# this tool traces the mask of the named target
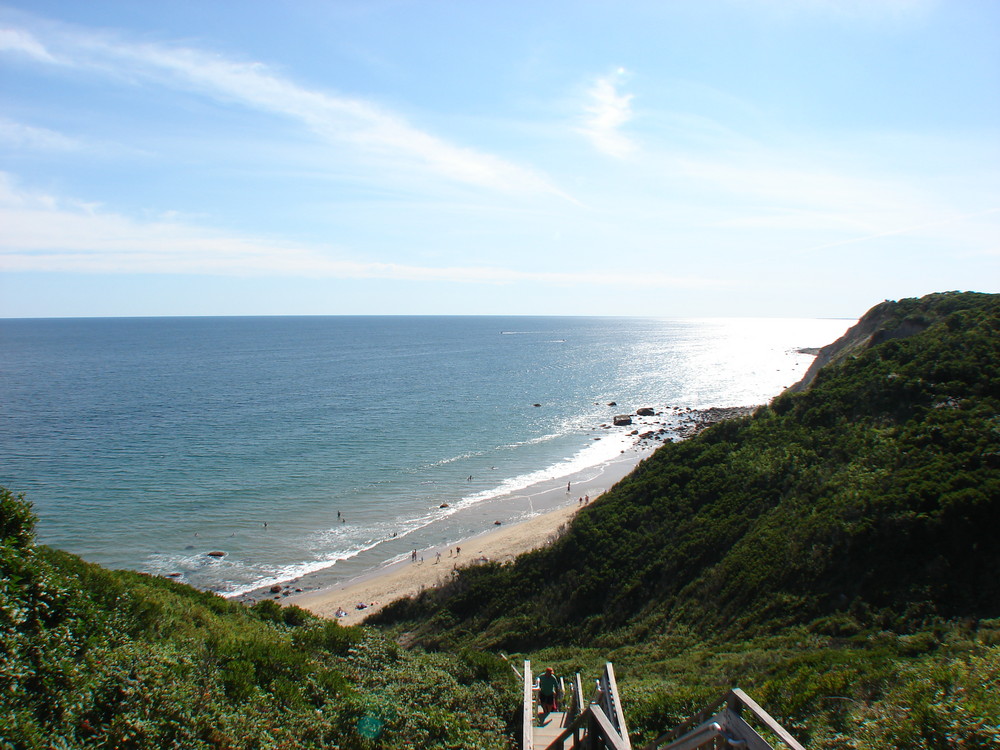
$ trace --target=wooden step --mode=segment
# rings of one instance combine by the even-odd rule
[[[533,728],[533,746],[535,750],[543,750],[557,737],[561,734],[564,728],[565,718],[565,713],[560,711],[550,713],[545,717],[543,726],[537,726],[537,718],[536,724]]]

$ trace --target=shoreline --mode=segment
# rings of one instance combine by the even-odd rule
[[[282,599],[281,605],[297,605],[323,618],[336,618],[345,625],[355,625],[394,601],[419,594],[423,590],[439,586],[447,582],[458,569],[486,562],[508,562],[521,554],[543,546],[555,540],[581,507],[575,503],[523,521],[484,532],[449,548],[431,548],[416,562],[408,561],[396,562],[369,572],[343,584],[311,592],[296,593]],[[367,605],[361,609],[356,606],[361,603]]]
[[[241,598],[247,604],[269,597],[285,605],[297,605],[321,617],[338,619],[346,625],[358,624],[388,604],[447,582],[455,569],[486,561],[507,562],[524,553],[544,546],[558,537],[561,528],[569,523],[586,498],[593,502],[629,474],[663,443],[640,439],[618,457],[588,471],[555,482],[549,481],[491,503],[489,508],[474,509],[486,525],[481,532],[450,543],[417,550],[417,559],[389,560],[348,580],[326,583],[316,574],[283,586],[253,592]],[[752,412],[757,406],[692,410],[685,415],[688,419],[669,430],[680,441],[718,421]],[[532,508],[543,507],[526,518],[509,515],[526,500]],[[490,515],[506,515],[504,520],[487,521]],[[319,583],[306,589],[313,580]]]
[[[304,579],[284,586],[279,593],[272,589],[258,593],[257,598],[271,598],[284,605],[298,605],[322,617],[333,618],[338,609],[345,613],[338,619],[345,624],[357,624],[389,603],[445,582],[450,578],[453,568],[487,560],[504,562],[548,543],[582,506],[580,498],[593,502],[629,473],[658,447],[636,444],[612,460],[567,478],[542,482],[527,490],[498,500],[483,508],[474,507],[468,511],[482,518],[481,531],[450,542],[418,550],[416,563],[410,559],[385,561],[380,565],[348,580],[320,584],[307,590],[308,581]],[[517,514],[526,501],[532,507],[541,509],[525,518]],[[368,606],[357,610],[359,602]],[[310,580],[323,580],[315,574]],[[255,601],[250,597],[243,599],[248,603]]]

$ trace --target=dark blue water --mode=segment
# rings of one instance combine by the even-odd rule
[[[763,403],[800,377],[812,359],[793,350],[830,343],[851,321],[807,320],[680,320],[494,317],[247,317],[235,318],[0,320],[0,484],[25,494],[36,505],[40,540],[106,565],[158,573],[179,572],[195,586],[231,593],[336,565],[348,575],[414,547],[454,540],[471,531],[460,510],[497,501],[538,482],[562,480],[619,455],[633,438],[599,428],[614,414],[644,406],[725,406]],[[223,560],[205,557],[213,548],[227,551]]]

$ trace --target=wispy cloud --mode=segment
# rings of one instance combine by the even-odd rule
[[[633,115],[631,104],[634,95],[619,92],[619,88],[624,82],[628,74],[624,68],[619,68],[612,74],[597,78],[588,90],[588,100],[584,108],[583,125],[578,130],[587,137],[595,148],[604,153],[617,158],[626,157],[635,150],[635,145],[620,129],[631,120]]]
[[[84,147],[79,140],[54,131],[25,124],[0,116],[0,143],[5,143],[18,148],[46,151],[74,151]]]
[[[541,173],[495,155],[450,142],[414,126],[401,117],[369,101],[304,87],[261,63],[232,60],[210,52],[189,47],[133,43],[94,33],[78,32],[54,36],[44,43],[25,30],[7,29],[0,38],[0,49],[42,62],[62,64],[99,72],[110,78],[127,76],[131,79],[206,96],[228,105],[233,103],[296,121],[330,144],[345,144],[373,159],[390,159],[395,169],[408,165],[448,180],[509,193],[548,193],[567,197]]]
[[[619,284],[630,288],[659,289],[726,287],[728,282],[712,278],[685,277],[653,272],[640,274],[601,268],[563,272],[540,272],[493,266],[424,266],[356,260],[341,248],[297,245],[276,240],[234,235],[166,218],[158,221],[140,221],[80,202],[21,189],[10,176],[0,172],[0,224],[5,228],[0,238],[0,270],[7,272],[23,271],[146,274],[155,273],[243,276],[272,276],[350,279],[380,279],[467,284],[541,283],[567,286]]]
[[[56,58],[30,33],[21,29],[5,28],[0,30],[0,51],[20,54],[44,63],[57,63]]]
[[[866,235],[806,248],[803,252],[813,252],[846,245],[859,243],[890,236],[913,234],[924,230],[950,226],[963,222],[988,216],[1000,212],[1000,207],[996,207],[984,211],[947,218],[915,225],[895,228]],[[994,247],[992,255],[1000,253],[1000,248]]]

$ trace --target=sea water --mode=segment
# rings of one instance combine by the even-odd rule
[[[348,578],[377,563],[469,535],[484,516],[461,511],[483,508],[516,520],[539,510],[530,504],[492,505],[540,482],[563,482],[613,459],[632,444],[628,430],[608,431],[612,416],[646,406],[661,410],[761,404],[801,377],[813,358],[797,350],[831,343],[853,320],[729,319],[686,320],[530,317],[240,317],[236,318],[51,319],[0,321],[0,483],[34,503],[40,541],[107,566],[175,576],[198,587],[233,595],[323,569]]]

